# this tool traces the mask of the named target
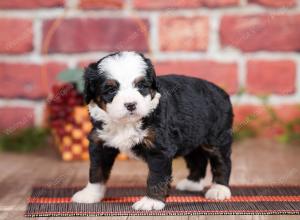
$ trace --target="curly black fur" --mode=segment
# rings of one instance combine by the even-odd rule
[[[229,96],[226,92],[212,83],[201,79],[183,76],[175,75],[162,76],[156,77],[151,61],[142,56],[145,60],[148,66],[146,78],[151,85],[151,92],[158,92],[162,95],[158,106],[149,116],[142,118],[142,129],[150,129],[154,134],[151,147],[147,146],[143,143],[138,144],[132,147],[132,150],[136,156],[140,157],[148,164],[149,170],[149,174],[147,182],[147,196],[161,200],[164,200],[167,195],[170,184],[172,172],[172,159],[178,156],[183,156],[186,161],[189,172],[188,179],[197,181],[205,176],[208,160],[212,166],[213,182],[228,186],[231,169],[231,153],[233,113]],[[90,156],[91,160],[90,177],[90,182],[105,182],[108,178],[112,166],[115,158],[119,151],[104,145],[103,141],[90,138]],[[89,102],[102,94],[96,89],[101,87],[101,82],[105,79],[100,74],[95,75],[97,64],[92,64],[86,69],[85,76],[85,93],[86,101]],[[102,122],[92,121],[95,128],[102,129]],[[91,136],[93,136],[93,129]]]

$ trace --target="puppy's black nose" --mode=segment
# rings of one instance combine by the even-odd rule
[[[137,103],[135,102],[131,102],[129,103],[125,103],[124,106],[128,109],[126,110],[133,111],[137,108],[136,107]]]

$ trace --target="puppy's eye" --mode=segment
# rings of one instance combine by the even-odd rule
[[[110,88],[108,91],[109,94],[112,94],[116,92],[116,89],[114,88]]]
[[[139,84],[137,87],[139,88],[137,89],[143,89],[147,87],[143,84]]]
[[[143,81],[139,83],[138,82],[137,87],[139,89],[145,89],[149,87],[149,85],[145,82]]]
[[[111,86],[109,86],[105,88],[105,93],[110,94],[114,94],[116,92],[116,88]]]

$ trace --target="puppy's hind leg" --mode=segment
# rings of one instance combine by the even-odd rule
[[[228,188],[231,169],[231,141],[230,143],[223,146],[219,146],[214,148],[213,152],[211,152],[210,157],[210,161],[213,177],[213,184],[208,190],[205,195],[206,198],[211,199],[220,200],[229,199],[231,196],[231,192],[229,186]]]
[[[189,169],[189,173],[188,177],[178,182],[176,186],[176,189],[180,190],[191,191],[202,191],[204,187],[204,182],[203,180],[205,176],[208,160],[206,153],[199,147],[184,157],[185,160],[188,168]]]

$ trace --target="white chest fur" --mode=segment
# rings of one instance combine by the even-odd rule
[[[129,154],[131,154],[131,148],[135,145],[142,142],[147,135],[149,131],[141,129],[141,122],[139,121],[123,123],[110,120],[106,112],[99,108],[95,103],[91,102],[89,105],[90,116],[95,120],[104,122],[102,129],[97,130],[97,133],[100,139],[104,141],[105,145],[119,149],[122,152]]]
[[[102,130],[98,130],[98,135],[105,143],[105,145],[116,148],[123,152],[127,152],[128,153],[133,146],[137,144],[142,142],[145,136],[146,138],[147,134],[147,130],[143,130],[139,127],[141,127],[141,123],[139,122],[137,123],[121,124],[117,124],[113,123],[107,124],[104,125]]]

